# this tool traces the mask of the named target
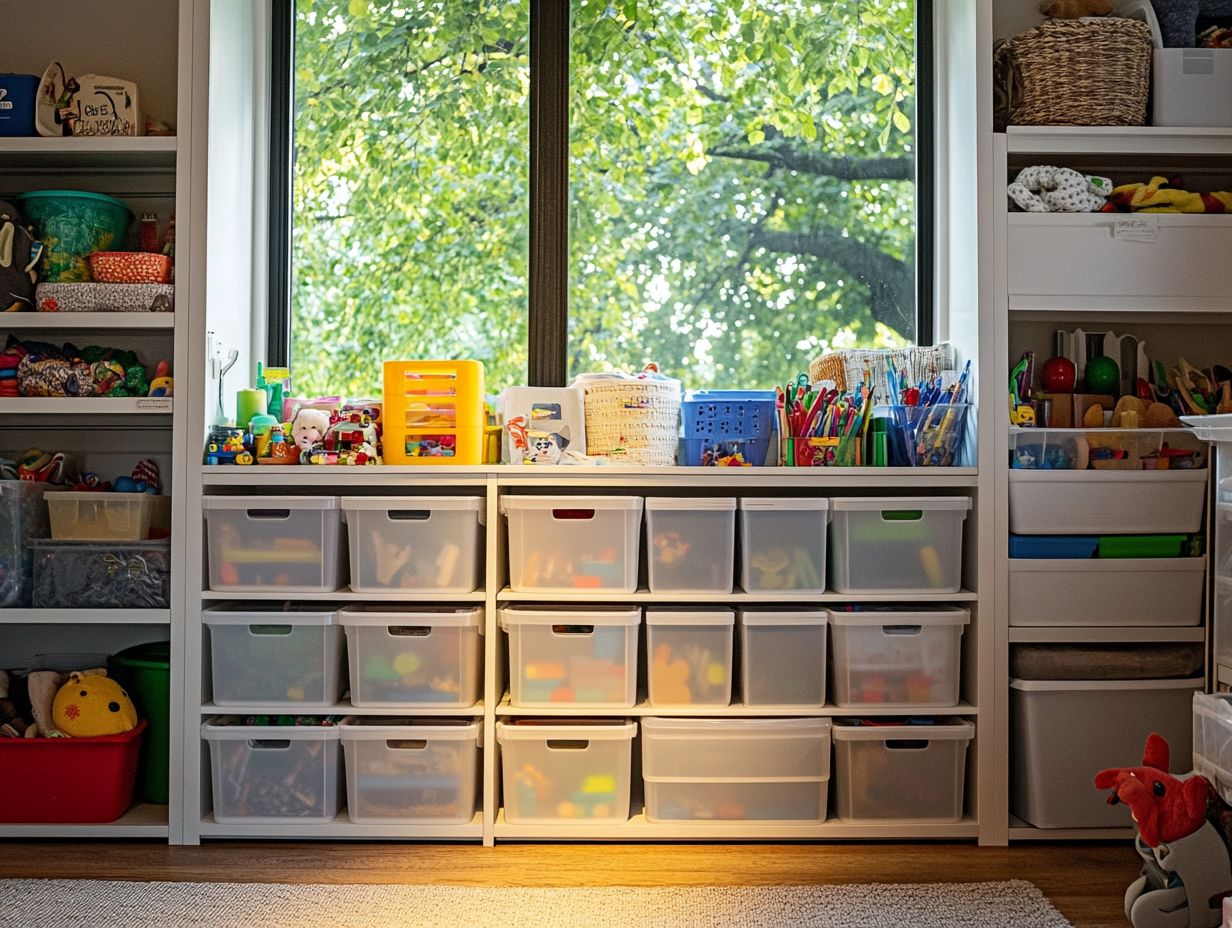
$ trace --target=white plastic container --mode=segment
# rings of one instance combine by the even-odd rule
[[[204,496],[202,502],[207,528],[210,590],[218,591],[333,592],[346,582],[345,534],[337,498],[327,497]]]
[[[1195,693],[1193,697],[1193,745],[1194,771],[1204,776],[1219,789],[1225,801],[1232,802],[1232,695]]]
[[[465,824],[475,816],[482,722],[478,720],[444,719],[393,719],[350,717],[338,728],[345,758],[348,816],[353,823],[377,823]]]
[[[863,497],[830,499],[833,516],[830,532],[830,570],[833,589],[841,593],[883,592],[916,593],[959,592],[962,580],[963,523],[972,503],[968,496],[943,497]]]
[[[1011,626],[1193,626],[1201,624],[1206,560],[1201,557],[1072,559],[1009,559],[1009,617]]]
[[[358,708],[403,708],[423,706],[469,708],[480,697],[484,611],[483,607],[430,607],[371,604],[349,606],[338,612],[338,620],[345,630],[350,671],[351,703]]]
[[[44,493],[49,512],[51,537],[56,540],[106,541],[138,541],[147,539],[155,510],[170,498],[146,493],[56,491]]]
[[[836,721],[832,730],[835,747],[835,795],[837,816],[845,822],[957,822],[962,818],[967,749],[976,729],[970,721],[949,719],[942,723],[863,726]]]
[[[334,822],[344,796],[343,757],[339,749],[339,729],[335,726],[243,726],[216,717],[202,724],[202,735],[208,744],[211,764],[214,820],[221,823],[247,823],[297,821]]]
[[[741,585],[749,593],[775,592],[824,593],[826,581],[826,529],[829,516],[829,499],[822,497],[787,498],[771,497],[743,497],[739,502],[741,533]]]
[[[743,702],[745,706],[784,706],[817,707],[824,705],[826,692],[827,614],[824,609],[741,609],[739,613],[741,648],[741,671]]]
[[[481,583],[485,499],[473,496],[394,497],[343,497],[340,502],[348,529],[351,587],[355,592],[413,591],[423,593],[470,593]]]
[[[831,721],[823,718],[785,719],[677,719],[647,718],[643,720],[642,761],[646,795],[646,819],[650,822],[734,820],[748,821],[820,823],[826,819],[830,769]]]
[[[834,703],[842,708],[891,707],[915,708],[956,706],[959,700],[961,638],[971,616],[967,609],[923,606],[866,606],[828,611],[832,634],[832,672]]]
[[[1191,709],[1193,691],[1202,689],[1202,678],[1116,681],[1042,681],[1010,679],[1011,813],[1038,828],[1125,827],[1131,825],[1126,809],[1106,804],[1106,794],[1093,788],[1094,773],[1106,768],[1138,766],[1148,734],[1156,731],[1168,741],[1175,773],[1188,772],[1191,765],[1192,728]]]
[[[496,738],[501,750],[505,821],[512,824],[562,824],[625,823],[629,816],[633,740],[638,723],[626,720],[579,720],[575,722],[556,720],[497,721]]]
[[[517,592],[595,592],[631,593],[637,590],[640,529],[643,506],[642,497],[608,496],[546,496],[506,495],[501,498],[501,510],[508,518],[510,588]]]
[[[645,500],[648,548],[648,587],[651,592],[712,593],[729,593],[733,591],[734,569],[736,498],[652,497]]]
[[[1206,469],[1126,471],[1010,470],[1009,475],[1009,530],[1018,534],[1144,534],[1191,533],[1201,530],[1208,473]]]
[[[344,663],[344,631],[338,623],[336,610],[310,604],[228,604],[209,607],[202,612],[202,622],[209,628],[214,704],[226,707],[266,706],[294,708],[325,707],[337,704],[345,688]]]
[[[641,613],[638,607],[578,606],[515,606],[499,610],[500,625],[509,635],[509,653],[511,704],[520,707],[546,707],[572,704],[600,708],[627,708],[635,705],[637,658]]]
[[[729,706],[731,699],[734,612],[728,608],[710,608],[688,609],[647,608],[646,613],[648,681],[648,701],[651,706]]]

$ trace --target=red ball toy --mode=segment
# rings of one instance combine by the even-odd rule
[[[1045,391],[1052,393],[1073,393],[1076,385],[1076,368],[1073,362],[1066,358],[1057,356],[1051,358],[1045,362],[1041,370],[1041,381]]]

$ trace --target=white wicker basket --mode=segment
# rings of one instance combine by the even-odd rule
[[[660,375],[654,365],[650,365],[639,376],[620,373],[580,375],[574,382],[585,390],[584,410],[586,426],[587,454],[619,463],[634,465],[672,465],[676,463],[682,390],[680,382]]]

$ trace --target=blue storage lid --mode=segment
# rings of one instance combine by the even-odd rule
[[[1099,536],[1075,535],[1021,535],[1011,534],[1009,542],[1009,556],[1013,558],[1036,559],[1086,559],[1094,557],[1099,543]]]

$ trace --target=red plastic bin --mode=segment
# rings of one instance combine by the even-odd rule
[[[135,729],[120,735],[70,739],[64,738],[0,739],[0,778],[6,787],[0,791],[0,823],[104,823],[114,821],[126,813],[132,804],[142,737],[148,723],[142,719]]]

